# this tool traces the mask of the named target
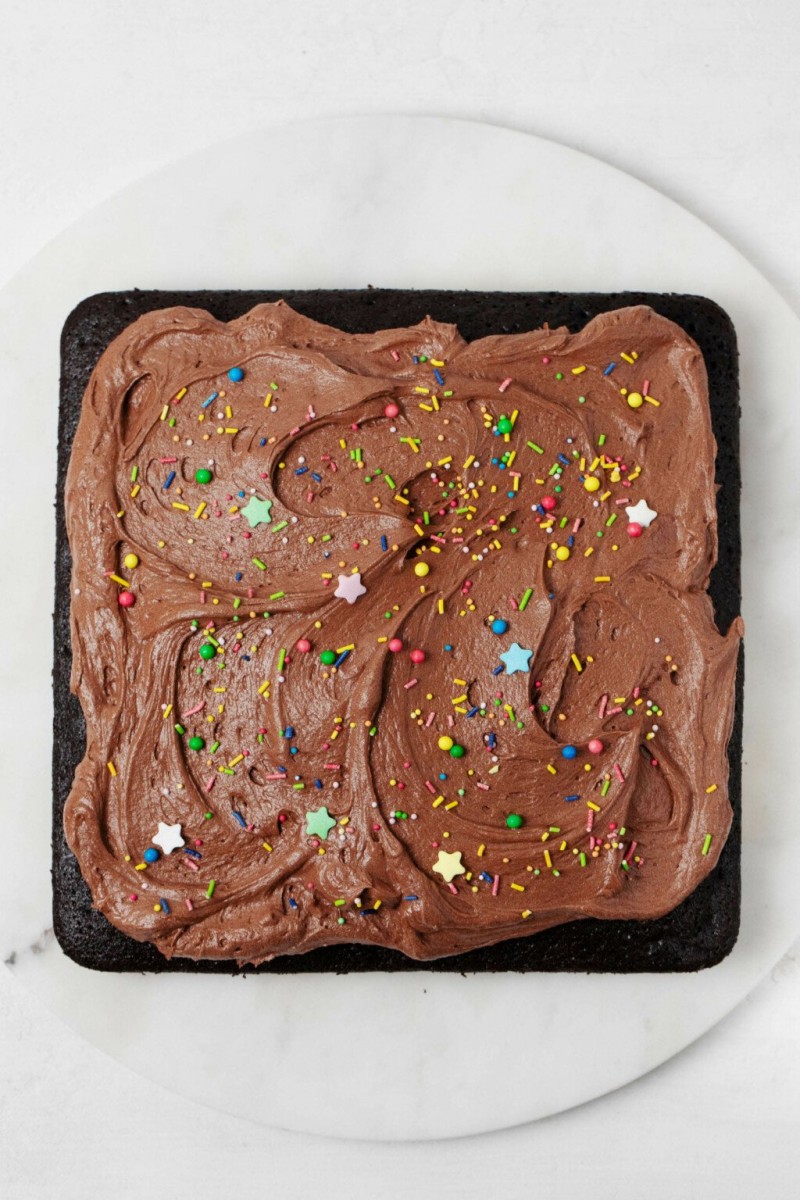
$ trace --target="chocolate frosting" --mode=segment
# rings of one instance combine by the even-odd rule
[[[581,917],[653,919],[674,908],[714,868],[730,827],[726,746],[731,731],[740,619],[721,637],[706,590],[717,547],[713,441],[703,356],[682,329],[643,306],[602,314],[573,336],[565,328],[465,341],[454,327],[427,319],[414,327],[356,336],[306,319],[282,303],[261,305],[227,325],[188,307],[151,312],[135,322],[102,354],[85,395],[66,485],[67,526],[72,555],[72,681],[86,717],[87,745],[65,811],[65,831],[98,909],[120,930],[171,955],[255,962],[343,940],[384,944],[421,960],[450,955]],[[158,836],[161,823],[172,827],[173,844]]]

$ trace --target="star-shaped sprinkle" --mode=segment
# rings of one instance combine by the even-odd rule
[[[179,823],[174,825],[168,825],[162,822],[159,822],[157,833],[152,838],[152,843],[160,847],[164,854],[169,855],[172,851],[186,845],[181,833],[181,826]]]
[[[269,523],[272,504],[272,500],[260,500],[256,496],[252,496],[246,507],[241,509],[241,513],[248,521],[251,528],[255,528],[257,525]]]
[[[462,864],[460,851],[450,853],[440,850],[438,856],[437,862],[433,865],[432,870],[441,874],[445,882],[450,883],[455,876],[464,874],[466,869]]]
[[[530,661],[533,651],[524,649],[515,641],[506,652],[499,656],[505,665],[506,669],[506,674],[510,675],[518,672],[528,672],[530,669]]]
[[[649,507],[643,498],[636,505],[630,506],[626,506],[625,511],[630,522],[638,524],[643,528],[648,528],[654,519],[658,516],[657,512]]]
[[[306,811],[306,835],[319,837],[323,840],[327,840],[328,835],[331,829],[336,825],[336,821],[328,812],[326,806],[322,806],[319,810]]]
[[[361,575],[358,571],[350,575],[338,575],[339,584],[334,594],[337,598],[344,599],[350,604],[354,604],[359,597],[366,594],[367,590],[363,585],[361,581]]]

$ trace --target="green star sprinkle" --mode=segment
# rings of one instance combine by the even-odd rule
[[[306,835],[319,837],[323,840],[327,840],[328,835],[331,829],[336,825],[336,821],[328,812],[326,806],[322,806],[319,810],[306,812]]]
[[[260,524],[267,524],[270,520],[270,513],[272,506],[272,500],[260,500],[256,496],[252,496],[246,507],[241,509],[242,515],[246,517],[251,528],[254,528]]]

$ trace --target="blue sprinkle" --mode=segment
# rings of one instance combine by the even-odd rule
[[[570,760],[577,757],[577,749],[574,745],[568,744],[562,747],[561,754],[563,758]]]
[[[260,447],[264,447],[267,443],[267,439],[266,438],[262,438],[259,443]]]
[[[439,369],[435,368],[433,373],[436,380],[439,385],[443,386],[445,381]]]
[[[338,657],[334,663],[334,667],[338,667],[349,657],[350,651],[343,651]]]
[[[247,662],[251,661],[251,657],[247,654],[243,654],[240,656],[240,660],[243,661]]]
[[[297,902],[292,898],[289,899],[289,904],[291,908],[296,909],[298,908]]]
[[[515,495],[516,494],[512,491],[508,491],[506,494],[508,499],[513,499]]]
[[[453,648],[454,647],[450,644],[445,644],[444,648],[445,652],[452,652]]]
[[[144,861],[151,864],[159,860],[159,851],[153,847],[145,850],[143,856]]]
[[[244,491],[239,491],[238,496],[240,498],[244,498],[246,494]]]
[[[305,466],[303,466],[295,470],[295,475],[298,476],[302,475],[308,472],[309,468]]]
[[[171,485],[175,477],[176,473],[174,470],[170,471],[163,485],[162,486],[162,490],[167,490]]]
[[[541,504],[537,504],[536,511],[542,516],[546,515],[546,511]]]
[[[298,752],[298,749],[295,745],[290,748],[290,753],[295,756]]]
[[[493,457],[491,460],[491,464],[493,465],[497,465],[499,463],[499,459],[497,457]]]
[[[412,356],[412,359],[415,364],[419,364],[419,356],[415,354],[415,355]]]
[[[236,810],[233,810],[232,814],[235,819],[241,827],[246,828],[246,822],[241,813]]]
[[[615,362],[611,362],[603,371],[603,375],[606,376],[610,375],[615,368],[616,364]]]
[[[314,782],[314,784],[315,788],[319,789],[323,789],[323,784],[322,780],[318,779],[317,778]]]
[[[490,748],[494,748],[496,744],[496,736],[493,731],[488,736],[488,744]]]
[[[448,778],[447,777],[446,773],[441,772],[438,777],[440,781],[444,781]]]
[[[236,572],[235,576],[235,580],[238,582],[242,581],[243,576],[242,572]]]
[[[474,717],[479,711],[479,708],[476,706],[467,712],[466,717],[470,718]]]
[[[501,618],[497,618],[492,621],[492,623],[490,627],[492,632],[499,636],[508,631],[508,622]]]
[[[284,737],[289,738],[293,738],[295,731],[293,726],[289,725],[284,729]]]
[[[573,548],[575,540],[574,536],[570,535],[567,540],[567,543],[566,543],[569,548]]]
[[[310,472],[312,473],[312,477],[315,481],[319,483],[322,482],[322,477],[319,473],[315,472]]]
[[[570,460],[565,456],[562,453],[558,453],[558,459],[565,465],[570,465]]]
[[[170,915],[170,910],[169,906],[167,902],[164,898],[160,898],[159,903],[161,904],[162,910],[166,915]]]
[[[183,853],[192,857],[198,860],[202,858],[201,853],[193,849],[188,847],[183,847]]]
[[[493,676],[502,673],[504,670],[504,666],[502,664],[493,669],[492,674]]]
[[[572,795],[568,795],[564,797],[565,801],[572,802],[576,801],[580,798],[578,794],[574,794]]]
[[[418,895],[410,894],[403,897],[404,901],[415,901],[419,899]]]
[[[507,465],[506,462],[502,461],[498,463],[498,469],[503,470],[505,470]]]
[[[206,408],[210,406],[218,397],[218,393],[215,391],[213,391],[202,404],[202,408]]]
[[[240,367],[232,367],[228,372],[228,378],[233,382],[240,382],[244,377],[244,370]]]
[[[487,882],[493,882],[493,878],[490,874],[483,870],[480,875],[481,879]]]
[[[385,535],[381,535],[380,543],[381,541],[381,547],[384,552],[388,550],[388,543],[387,539]]]

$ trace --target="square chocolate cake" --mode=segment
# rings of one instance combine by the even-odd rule
[[[731,321],[710,299],[676,295],[364,291],[124,293],[91,296],[70,315],[63,332],[57,508],[53,881],[55,933],[69,956],[94,969],[222,971],[478,970],[681,971],[715,964],[729,952],[738,934],[742,659],[741,655],[737,349]]]

